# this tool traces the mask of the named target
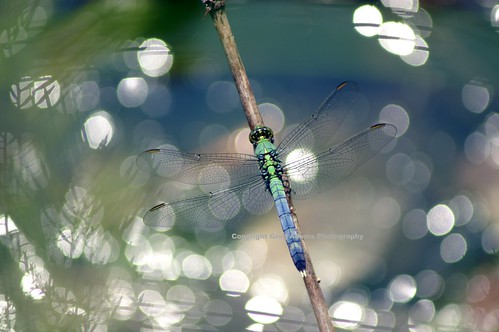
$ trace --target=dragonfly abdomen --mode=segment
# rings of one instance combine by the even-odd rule
[[[270,179],[269,183],[269,187],[274,200],[275,206],[277,210],[282,229],[284,233],[287,245],[294,264],[299,272],[305,272],[306,266],[304,251],[296,229],[294,225],[292,215],[285,194],[285,189],[281,180],[277,176]]]

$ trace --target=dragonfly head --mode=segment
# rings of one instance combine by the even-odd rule
[[[273,132],[269,127],[263,126],[257,126],[254,130],[250,132],[249,137],[250,142],[255,146],[263,140],[267,140],[273,143]]]

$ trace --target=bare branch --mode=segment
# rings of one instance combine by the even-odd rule
[[[224,1],[206,0],[202,0],[206,7],[206,13],[210,13],[226,54],[248,123],[251,131],[256,127],[265,125],[261,116],[241,59],[224,9],[225,5]],[[334,327],[328,313],[328,308],[320,288],[319,283],[314,271],[312,262],[308,253],[299,225],[298,219],[295,213],[289,193],[287,193],[287,198],[293,217],[293,221],[300,237],[306,259],[307,269],[303,276],[304,281],[320,331],[323,332],[334,332]]]

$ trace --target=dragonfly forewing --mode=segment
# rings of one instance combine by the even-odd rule
[[[337,87],[325,100],[314,114],[309,119],[302,123],[283,139],[277,149],[280,156],[284,158],[295,149],[308,150],[312,152],[317,153],[329,147],[334,136],[337,131],[350,111],[355,100],[358,94],[358,85],[354,82],[344,82]]]
[[[310,198],[322,192],[330,189],[347,177],[389,143],[396,136],[396,127],[390,124],[377,124],[361,132],[317,155],[310,155],[285,165],[284,167],[290,179],[291,185],[291,191],[294,198],[303,199]]]
[[[163,177],[190,184],[210,184],[225,183],[229,182],[233,186],[259,176],[259,168],[257,158],[253,155],[230,153],[206,154],[186,153],[171,149],[150,149],[140,154],[137,158],[137,164],[139,168],[153,174]]]

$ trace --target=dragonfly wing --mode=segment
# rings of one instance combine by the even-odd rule
[[[137,158],[137,164],[139,168],[153,174],[191,184],[211,184],[228,182],[230,181],[233,186],[246,181],[260,174],[257,157],[251,155],[231,153],[209,154],[204,154],[186,153],[171,149],[150,149],[140,154]]]
[[[272,197],[268,191],[261,176],[253,181],[241,184],[235,187],[204,195],[182,200],[159,204],[150,209],[144,216],[144,222],[148,225],[156,227],[171,227],[175,224],[185,225],[189,227],[199,227],[222,226],[229,222],[239,220],[251,214],[262,214],[269,211],[273,203]]]
[[[396,135],[396,127],[390,124],[377,124],[351,137],[343,142],[332,147],[317,156],[309,155],[294,162],[292,162],[284,166],[291,183],[292,194],[294,198],[303,199],[309,198],[319,193],[329,189],[336,185],[348,176],[390,142]]]
[[[358,93],[358,87],[356,83],[352,82],[344,82],[337,87],[326,99],[321,105],[316,113],[313,114],[309,119],[302,123],[289,134],[284,139],[277,148],[278,153],[284,160],[287,155],[295,149],[308,150],[313,152],[322,151],[331,145],[329,144],[335,133],[346,117]]]

